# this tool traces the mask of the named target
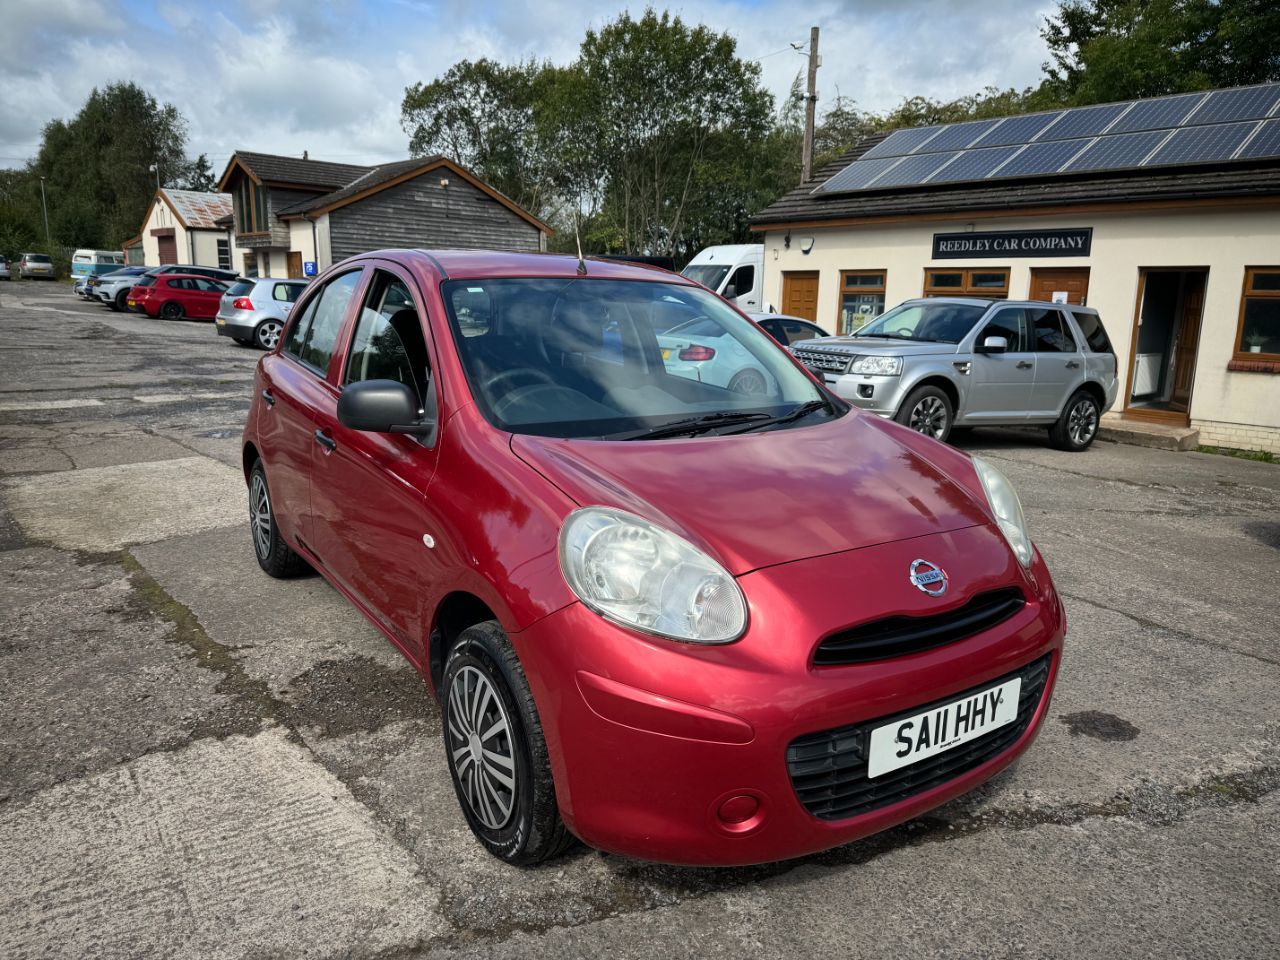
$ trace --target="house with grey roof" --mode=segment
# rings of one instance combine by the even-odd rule
[[[154,196],[138,236],[124,245],[131,252],[141,250],[141,263],[152,266],[171,264],[193,264],[231,269],[232,232],[219,220],[230,215],[232,210],[232,198],[229,194],[158,188]]]
[[[544,250],[551,228],[461,166],[442,156],[422,157],[370,166],[351,165],[238,150],[230,159],[218,186],[232,197],[235,242],[242,272],[250,275],[288,277],[310,276],[351,255],[381,248],[485,248],[528,252]]]

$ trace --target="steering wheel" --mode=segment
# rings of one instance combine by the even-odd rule
[[[905,337],[911,337],[915,333],[913,329],[904,327],[893,331],[895,335]]]
[[[519,367],[497,373],[484,383],[485,392],[493,396],[505,391],[497,391],[497,384],[504,384],[509,380],[515,380],[519,378],[526,378],[531,381],[531,385],[539,383],[550,385],[556,385],[554,380],[547,372],[531,367]]]

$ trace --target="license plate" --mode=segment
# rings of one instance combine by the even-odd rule
[[[130,307],[134,307],[137,305],[136,301],[135,301],[131,299],[127,301],[127,305]]]
[[[218,317],[214,320],[217,326],[225,326],[226,322],[224,318]]]
[[[955,701],[877,728],[871,732],[868,760],[868,779],[873,778],[942,753],[1013,722],[1017,716],[1021,678],[1015,678],[998,686],[967,695]]]
[[[662,354],[662,359],[665,361],[669,359],[671,352],[671,348],[663,348],[661,352]]]

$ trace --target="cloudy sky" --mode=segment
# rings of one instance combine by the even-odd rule
[[[4,4],[0,42],[0,167],[19,166],[37,151],[43,123],[73,115],[94,86],[128,78],[181,110],[190,124],[189,154],[207,153],[218,173],[236,148],[362,163],[406,157],[407,137],[399,126],[399,105],[406,84],[432,79],[458,60],[488,57],[508,61],[531,56],[563,63],[572,60],[586,28],[603,24],[625,8],[640,14],[645,4],[599,0],[367,0],[248,0],[220,3],[180,0],[29,0]],[[781,97],[805,62],[787,44],[807,41],[810,25],[821,27],[820,98],[844,92],[866,109],[887,109],[909,94],[948,99],[988,86],[1024,86],[1036,82],[1046,51],[1038,34],[1044,15],[1057,4],[1036,0],[723,0],[678,0],[666,9],[737,36],[741,56],[760,60],[766,85]]]

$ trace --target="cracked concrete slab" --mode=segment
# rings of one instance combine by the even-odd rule
[[[253,737],[201,742],[175,753],[152,755],[98,776],[49,790],[23,809],[0,813],[0,845],[8,865],[0,877],[0,955],[11,958],[83,956],[226,958],[285,956],[330,957],[404,949],[426,942],[442,931],[433,891],[418,874],[417,866],[337,780],[277,729]]]
[[[101,551],[116,549],[132,543],[151,542],[186,533],[243,522],[248,503],[241,476],[234,469],[199,455],[155,462],[133,463],[40,475],[4,481],[4,495],[12,515],[28,538],[72,550]]]

